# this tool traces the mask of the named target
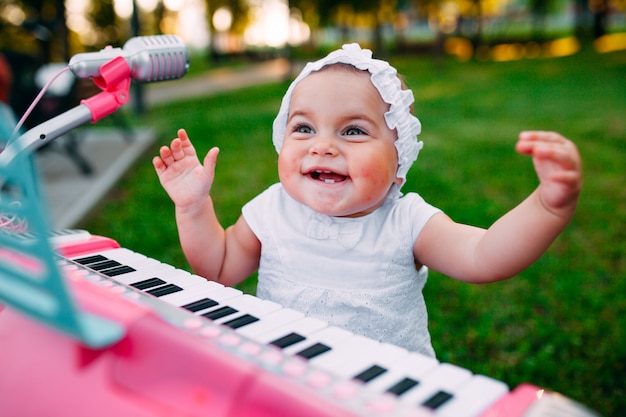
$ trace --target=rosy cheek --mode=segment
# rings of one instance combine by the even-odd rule
[[[278,174],[282,181],[291,177],[299,173],[298,169],[299,165],[299,158],[289,155],[285,154],[281,154],[278,159]]]
[[[367,188],[367,193],[383,193],[387,191],[396,178],[396,172],[397,166],[394,164],[390,165],[385,157],[381,159],[370,159],[369,163],[364,164],[358,172],[360,177],[363,181],[363,186]]]
[[[390,185],[390,178],[386,175],[380,173],[385,173],[387,168],[384,166],[372,166],[370,165],[360,171],[360,177],[365,190],[371,197],[376,198],[373,194],[377,194],[380,192],[384,192]]]
[[[363,164],[361,171],[363,177],[368,179],[368,181],[372,181],[377,184],[381,184],[385,183],[389,180],[389,176],[391,168],[387,161],[383,159],[382,160],[376,159],[370,159],[369,163]]]

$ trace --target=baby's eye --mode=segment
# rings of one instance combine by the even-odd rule
[[[313,133],[313,129],[310,126],[302,124],[298,124],[300,125],[296,125],[293,130],[294,132],[299,133],[309,134]]]
[[[349,128],[345,130],[344,134],[348,136],[357,135],[366,135],[366,132],[362,129],[358,127],[356,127],[352,126],[354,127],[349,127]]]

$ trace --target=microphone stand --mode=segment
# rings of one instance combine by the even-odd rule
[[[79,105],[28,131],[9,144],[0,156],[0,217],[4,217],[3,212],[11,213],[12,219],[23,219],[33,239],[22,239],[19,234],[6,233],[0,226],[0,319],[7,317],[2,308],[4,303],[39,321],[63,332],[92,348],[101,348],[110,346],[121,339],[126,331],[123,325],[115,321],[82,309],[74,300],[58,267],[55,253],[46,237],[48,229],[44,208],[38,201],[35,182],[28,155],[41,146],[48,143],[73,129],[89,121],[93,123],[114,112],[129,100],[131,73],[130,67],[123,57],[116,57],[99,67],[99,76],[93,78],[94,82],[103,91],[83,101]],[[2,197],[8,197],[14,203],[3,201]]]
[[[123,57],[117,56],[99,67],[99,77],[93,77],[93,82],[103,91],[90,98],[85,99],[77,106],[29,130],[13,141],[8,143],[6,148],[0,154],[0,167],[7,167],[18,154],[25,152],[29,153],[67,133],[75,128],[88,122],[94,123],[104,117],[113,113],[128,101],[131,82],[131,68]]]

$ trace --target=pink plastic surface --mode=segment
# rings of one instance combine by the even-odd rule
[[[91,235],[88,240],[63,243],[56,246],[56,250],[62,255],[66,257],[75,257],[79,255],[88,253],[99,252],[109,249],[119,248],[121,246],[115,240],[105,237],[95,235]]]
[[[286,383],[284,379],[227,352],[212,341],[180,329],[164,321],[147,308],[131,302],[118,294],[80,278],[78,272],[76,277],[68,276],[75,297],[83,309],[117,321],[125,327],[126,333],[121,341],[105,349],[95,350],[86,348],[67,336],[52,330],[8,308],[0,310],[0,417],[37,417],[50,415],[104,417],[117,416],[220,417],[243,416],[260,417],[297,415],[302,416],[348,416],[352,414],[304,387]]]
[[[522,417],[531,405],[536,401],[540,399],[544,390],[529,384],[522,384],[493,404],[488,410],[483,413],[480,417]]]
[[[157,416],[268,417],[296,415],[300,417],[348,417],[354,414],[336,403],[316,394],[315,389],[288,382],[286,378],[266,371],[225,351],[212,339],[206,337],[207,332],[189,333],[164,321],[147,308],[128,300],[117,293],[84,280],[80,270],[70,270],[67,277],[77,302],[84,309],[122,324],[126,330],[125,337],[115,345],[99,350],[88,349],[67,336],[52,330],[0,304],[0,417],[38,417],[47,415],[82,416]],[[541,397],[543,390],[525,383],[500,399],[479,417],[521,417],[531,405]],[[120,247],[113,239],[91,235],[86,241],[65,243],[57,249],[68,257]]]

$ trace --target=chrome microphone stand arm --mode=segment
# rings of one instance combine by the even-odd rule
[[[29,130],[13,141],[8,143],[6,148],[0,154],[0,166],[8,166],[17,155],[23,152],[30,153],[81,125],[89,122],[94,123],[104,117],[111,114],[128,101],[131,82],[131,69],[124,58],[119,56],[112,59],[100,67],[100,75],[92,78],[94,82],[102,91],[94,96],[84,100],[77,106]]]

